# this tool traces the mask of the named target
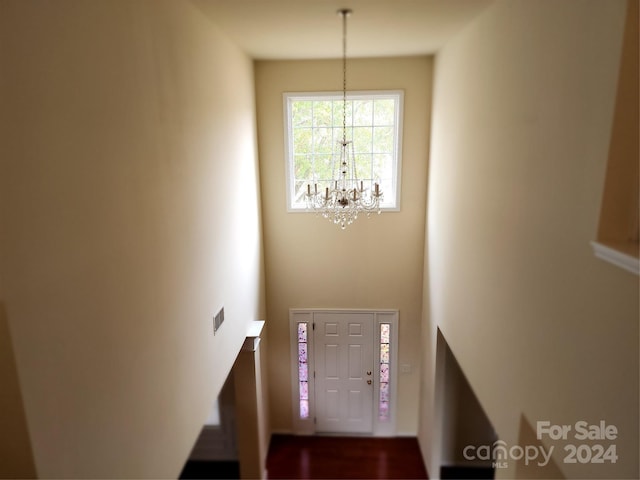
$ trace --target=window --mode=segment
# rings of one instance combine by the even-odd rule
[[[308,366],[308,350],[307,348],[308,342],[307,332],[308,328],[308,322],[299,322],[297,325],[298,341],[297,339],[298,351],[298,370],[299,392],[299,415],[301,419],[305,419],[309,417],[309,403]]]
[[[378,415],[380,421],[385,421],[389,420],[390,390],[390,341],[391,325],[388,323],[380,323],[379,339],[380,343],[379,374],[379,384],[380,382],[379,395]]]
[[[342,93],[284,93],[286,119],[285,138],[287,165],[287,206],[289,211],[301,211],[306,209],[304,194],[308,184],[318,184],[319,189],[327,188],[333,176],[333,161],[339,157],[339,144],[343,135],[343,102]],[[399,210],[401,150],[401,127],[403,96],[402,91],[383,91],[379,92],[356,92],[347,94],[346,111],[346,138],[352,141],[358,178],[371,188],[375,182],[379,183],[384,194],[382,210]]]

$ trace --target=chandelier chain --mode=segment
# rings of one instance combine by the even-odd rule
[[[341,12],[343,23],[343,33],[342,37],[343,49],[343,143],[346,143],[346,92],[347,80],[346,81],[347,67],[347,17],[350,11],[346,10],[342,10]]]
[[[380,213],[383,195],[378,181],[370,180],[371,188],[365,188],[363,180],[358,181],[353,139],[348,142],[346,121],[347,111],[347,18],[352,10],[342,9],[337,12],[342,16],[342,59],[343,87],[342,91],[343,115],[342,121],[343,133],[342,142],[338,142],[341,153],[333,155],[332,162],[333,177],[330,181],[322,180],[324,184],[324,192],[320,189],[317,180],[311,189],[311,184],[307,184],[307,190],[305,197],[308,209],[316,212],[338,225],[343,229],[357,219],[359,213],[365,213],[367,216],[373,212]]]

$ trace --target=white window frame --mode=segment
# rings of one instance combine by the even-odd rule
[[[395,186],[395,194],[391,205],[386,204],[392,192],[383,191],[385,203],[381,210],[387,212],[400,212],[401,188],[403,117],[404,94],[403,90],[372,90],[370,91],[347,91],[347,101],[352,100],[379,98],[392,98],[396,100],[397,106],[395,117],[394,167],[392,169],[392,182]],[[285,124],[284,135],[285,162],[286,168],[285,174],[286,182],[286,207],[288,213],[305,213],[310,211],[305,207],[292,205],[295,187],[293,176],[293,132],[291,122],[292,118],[291,109],[293,101],[310,101],[322,99],[335,99],[340,100],[344,97],[342,91],[334,92],[283,92],[283,103]]]
[[[376,374],[374,378],[373,401],[374,399],[372,436],[379,437],[391,437],[397,435],[396,425],[398,398],[397,394],[398,374],[398,333],[399,311],[391,309],[325,309],[297,308],[289,310],[290,326],[290,334],[292,405],[292,417],[293,433],[300,435],[309,435],[315,433],[315,418],[316,414],[315,391],[313,379],[315,367],[314,336],[314,314],[319,313],[374,313],[374,360],[373,370]],[[379,364],[380,358],[380,324],[390,324],[390,368],[389,417],[385,420],[380,420],[379,408],[380,388]],[[307,342],[308,384],[309,414],[307,418],[300,418],[299,403],[300,399],[298,371],[298,323],[307,323]]]

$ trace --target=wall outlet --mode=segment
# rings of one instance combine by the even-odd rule
[[[214,322],[214,335],[224,321],[224,307],[222,307],[220,311],[215,315],[213,320]]]

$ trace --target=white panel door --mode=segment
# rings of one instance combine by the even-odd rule
[[[373,428],[373,336],[374,314],[358,312],[314,312],[315,371],[316,431],[328,433],[371,433]]]

